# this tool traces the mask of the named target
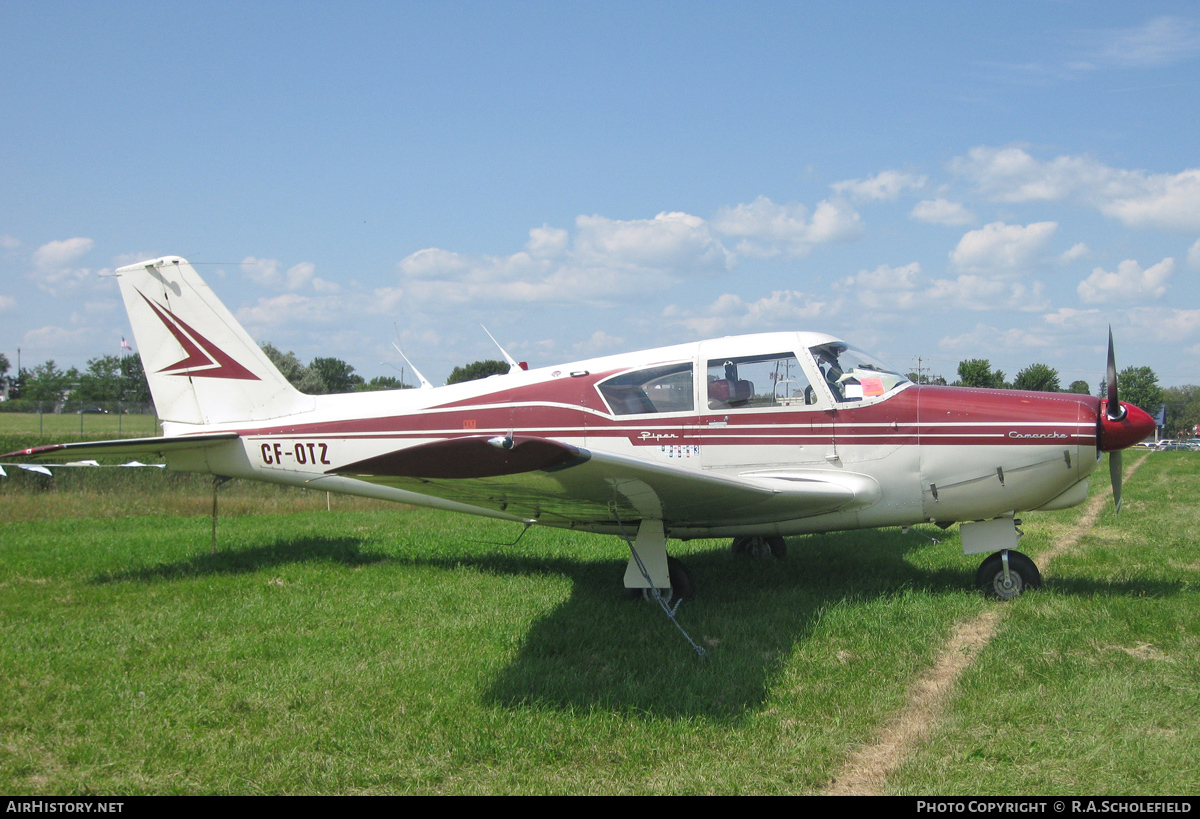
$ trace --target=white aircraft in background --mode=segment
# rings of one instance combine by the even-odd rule
[[[779,332],[720,338],[530,370],[514,365],[508,374],[444,387],[312,396],[294,390],[184,258],[166,257],[119,268],[117,277],[163,428],[163,437],[39,446],[0,457],[159,455],[170,469],[277,483],[414,504],[517,522],[624,536],[633,551],[623,580],[628,590],[668,590],[676,597],[690,596],[695,585],[683,564],[667,555],[667,539],[732,537],[734,552],[783,556],[786,536],[864,528],[960,522],[964,553],[987,553],[976,579],[989,594],[1008,599],[1041,584],[1037,566],[1018,550],[1018,513],[1065,508],[1082,503],[1101,452],[1109,452],[1115,499],[1120,504],[1120,451],[1152,434],[1155,423],[1144,411],[1118,401],[1110,331],[1106,400],[1084,395],[922,386],[838,338],[814,332]]]

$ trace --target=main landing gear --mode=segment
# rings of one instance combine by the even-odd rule
[[[1004,601],[1014,599],[1027,590],[1039,588],[1042,583],[1040,572],[1032,560],[1023,553],[1013,550],[1002,550],[991,555],[983,561],[976,575],[976,585],[989,596]]]
[[[690,572],[682,561],[674,557],[668,556],[667,561],[669,580],[670,586],[658,588],[659,595],[667,604],[680,600],[692,599],[695,595],[695,583]],[[649,587],[641,588],[625,588],[626,599],[633,600],[643,599],[648,600],[653,600],[653,593]]]
[[[770,557],[781,560],[785,558],[787,553],[786,543],[781,536],[746,536],[733,539],[731,547],[732,554],[753,558],[763,558]]]
[[[683,562],[666,554],[667,537],[661,520],[643,520],[639,527],[635,542],[631,544],[631,556],[625,572],[624,581],[627,599],[654,598],[653,589],[657,589],[660,597],[666,602],[688,599],[695,595],[695,582]]]

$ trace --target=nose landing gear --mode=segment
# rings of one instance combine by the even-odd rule
[[[1015,599],[1027,590],[1039,588],[1042,583],[1040,572],[1032,560],[1022,553],[1014,550],[1002,550],[991,555],[983,561],[976,575],[976,585],[989,596],[1004,601]]]

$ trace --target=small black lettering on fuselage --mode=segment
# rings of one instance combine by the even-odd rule
[[[280,442],[263,442],[260,447],[260,451],[263,464],[271,466],[300,465],[330,465],[328,445],[320,442],[288,441]]]

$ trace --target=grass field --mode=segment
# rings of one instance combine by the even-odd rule
[[[18,413],[0,412],[0,435],[33,436],[45,436],[58,440],[66,436],[83,440],[103,440],[122,437],[148,437],[162,434],[155,416],[143,414],[87,413],[56,414],[52,413]]]
[[[615,539],[535,529],[511,547],[518,526],[335,496],[328,512],[323,494],[235,483],[222,490],[221,552],[211,556],[208,484],[200,477],[124,471],[97,483],[24,475],[0,490],[0,793],[819,793],[905,702],[914,680],[928,669],[958,623],[995,608],[1002,614],[997,633],[965,670],[937,724],[887,780],[886,791],[903,794],[1197,794],[1200,690],[1200,459],[1188,453],[1156,453],[1125,484],[1122,516],[1107,511],[1073,548],[1043,567],[1046,587],[1011,604],[990,603],[971,587],[979,558],[962,556],[957,533],[928,528],[940,546],[913,532],[883,530],[791,539],[784,564],[735,561],[723,540],[672,544],[698,581],[699,597],[679,608],[679,621],[711,654],[701,662],[656,607],[620,599],[625,547]],[[1078,522],[1080,509],[1026,516],[1024,550],[1036,559]],[[1107,492],[1107,470],[1100,465],[1092,492]]]

